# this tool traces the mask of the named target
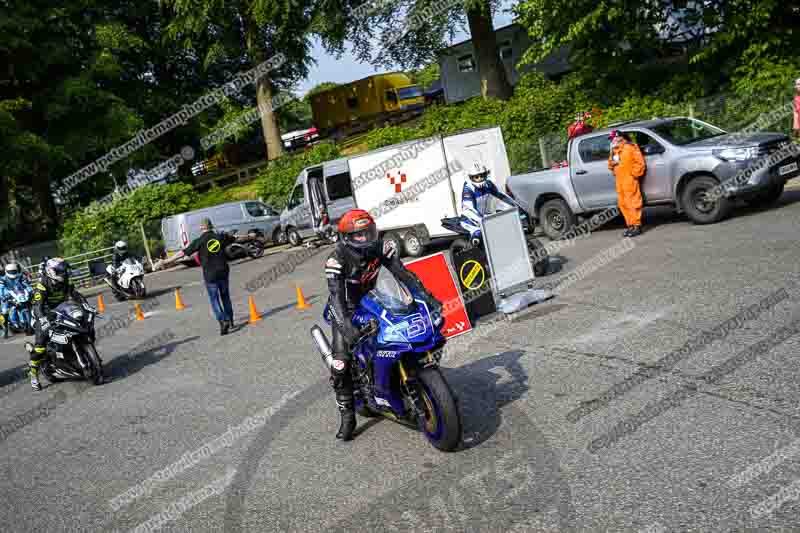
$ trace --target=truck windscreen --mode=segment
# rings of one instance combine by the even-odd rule
[[[720,129],[689,118],[682,118],[667,121],[652,128],[652,130],[673,144],[679,146],[685,145],[725,134],[726,132]]]
[[[406,100],[411,99],[418,98],[422,96],[422,90],[417,86],[410,86],[397,89],[398,96],[400,100]]]

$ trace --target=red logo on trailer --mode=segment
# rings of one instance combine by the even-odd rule
[[[397,178],[393,176],[387,172],[386,176],[390,181],[390,185],[394,185],[396,194],[401,192],[402,184],[406,182],[406,173],[401,173]],[[399,180],[399,184],[398,181],[396,181]]]
[[[417,275],[424,285],[443,305],[443,316],[445,320],[442,329],[442,333],[447,339],[471,331],[472,327],[457,285],[453,277],[443,252],[435,254],[406,263],[406,267]]]

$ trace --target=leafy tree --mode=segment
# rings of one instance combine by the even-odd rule
[[[438,62],[432,62],[420,69],[408,71],[408,74],[414,83],[419,85],[423,88],[428,88],[436,81],[440,79],[440,68]]]
[[[222,62],[237,63],[243,70],[255,67],[281,54],[287,59],[282,65],[257,80],[254,93],[249,89],[242,91],[242,99],[248,107],[255,103],[263,110],[261,121],[268,159],[272,160],[284,153],[276,113],[269,108],[272,98],[279,90],[289,90],[292,84],[308,74],[311,47],[309,34],[317,7],[311,0],[299,0],[295,2],[280,2],[276,0],[236,0],[229,2],[218,2],[211,0],[165,0],[172,13],[168,34],[172,40],[183,43],[187,50],[197,50],[197,40],[211,39],[203,57],[204,65],[211,66]],[[255,102],[252,98],[251,94],[255,94]]]
[[[444,48],[462,26],[468,25],[475,50],[478,69],[481,80],[481,93],[485,99],[489,97],[508,99],[512,93],[504,68],[498,54],[492,18],[500,3],[498,0],[467,0],[452,2],[437,2],[433,0],[399,0],[392,2],[381,0],[367,0],[356,7],[344,4],[337,13],[333,13],[318,23],[325,28],[322,41],[328,51],[336,55],[343,53],[345,41],[353,44],[353,53],[361,60],[377,66],[391,67],[398,64],[403,70],[418,68],[435,60],[437,52]]]

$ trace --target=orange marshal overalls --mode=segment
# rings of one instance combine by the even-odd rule
[[[608,167],[615,174],[619,208],[622,213],[627,226],[641,226],[641,214],[643,203],[639,181],[646,171],[646,164],[643,156],[638,146],[629,142],[624,142],[613,149],[609,158]],[[614,156],[618,156],[618,164],[614,165]]]

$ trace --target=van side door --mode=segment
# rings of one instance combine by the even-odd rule
[[[289,221],[288,226],[293,227],[302,233],[312,230],[312,221],[306,198],[305,184],[305,180],[296,184],[291,193],[287,207],[289,211]]]
[[[346,161],[335,161],[330,164],[325,165],[323,171],[325,183],[325,193],[327,197],[327,209],[331,224],[335,224],[348,211],[355,208],[355,201],[353,195],[351,179],[349,168]]]

